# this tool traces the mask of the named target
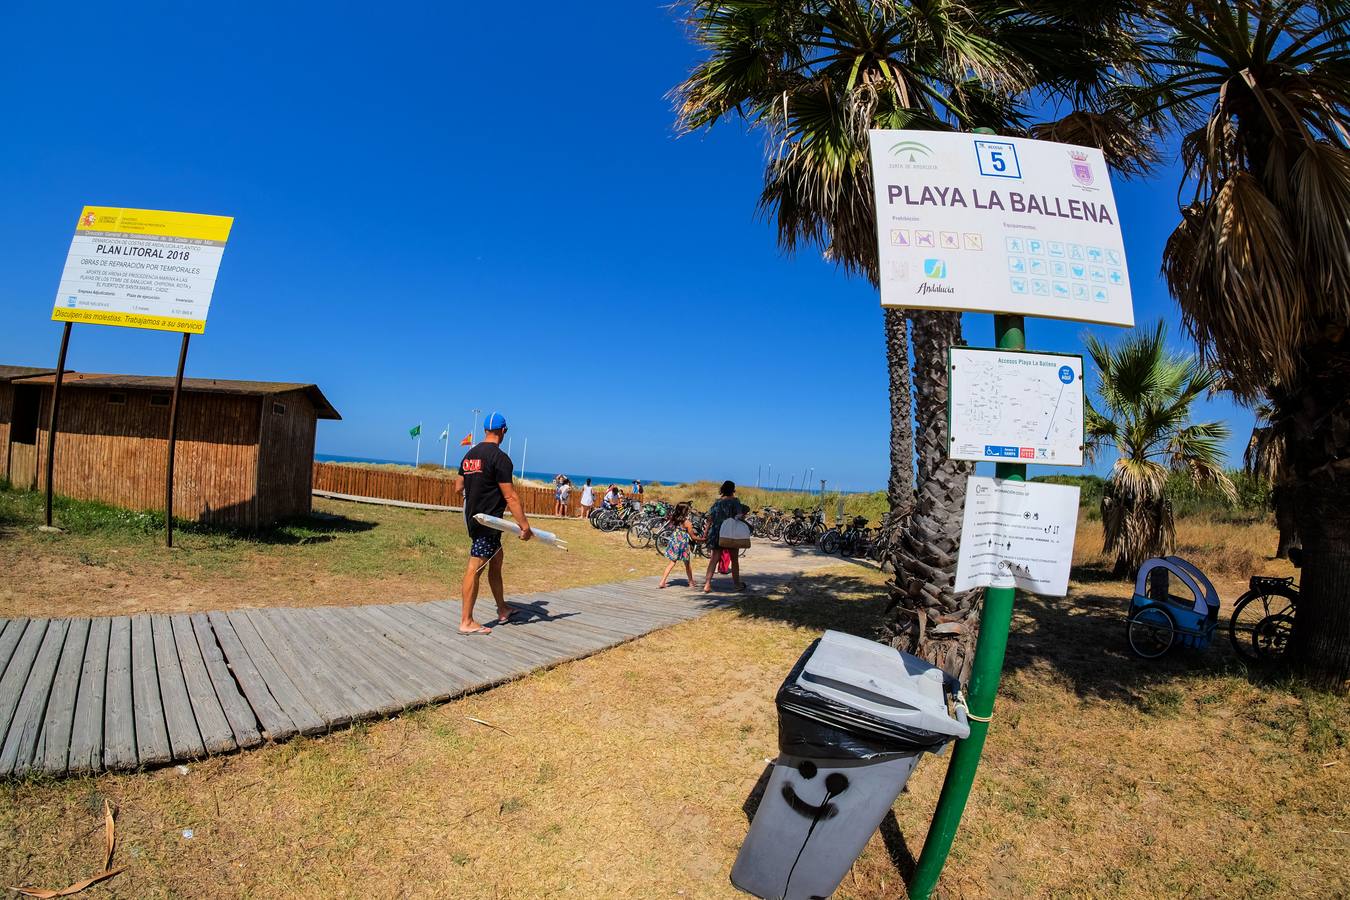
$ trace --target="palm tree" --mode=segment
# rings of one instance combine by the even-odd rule
[[[1219,376],[1198,358],[1169,354],[1165,346],[1166,330],[1161,320],[1151,332],[1136,332],[1113,348],[1090,335],[1085,339],[1098,375],[1098,403],[1087,400],[1085,431],[1088,455],[1094,459],[1108,445],[1118,454],[1101,503],[1105,535],[1103,552],[1116,555],[1115,575],[1133,577],[1146,559],[1171,554],[1175,540],[1172,509],[1163,492],[1170,471],[1187,471],[1197,483],[1214,483],[1230,496],[1235,496],[1233,485],[1224,472],[1222,444],[1230,432],[1222,422],[1190,423],[1190,405],[1215,387]]]
[[[1276,558],[1288,558],[1290,550],[1298,547],[1297,528],[1294,516],[1295,512],[1290,493],[1290,478],[1287,466],[1283,432],[1274,425],[1274,408],[1269,401],[1260,401],[1254,408],[1256,419],[1243,459],[1245,473],[1268,484],[1271,492],[1271,502],[1278,532]]]
[[[1183,312],[1183,323],[1242,400],[1271,399],[1272,425],[1283,437],[1304,562],[1299,613],[1289,655],[1319,681],[1338,686],[1350,681],[1350,390],[1350,136],[1350,5],[1332,0],[1206,0],[1156,4],[1152,36],[1139,43],[1150,67],[1137,89],[1121,92],[1122,106],[1149,128],[1168,127],[1180,132],[1185,175],[1181,190],[1190,194],[1164,252],[1163,273]]]
[[[877,127],[965,131],[982,125],[1010,134],[1038,133],[1053,139],[1100,144],[1113,162],[1130,164],[1147,157],[1142,141],[1098,110],[1118,77],[1129,72],[1137,47],[1125,29],[1127,4],[1114,2],[900,2],[896,0],[688,0],[682,6],[694,40],[708,55],[675,91],[680,126],[686,131],[706,128],[731,117],[762,130],[770,154],[758,208],[775,221],[780,245],[787,251],[814,245],[845,271],[878,283],[876,233],[867,132]],[[961,341],[960,318],[952,312],[911,312],[914,365],[912,389],[909,370],[910,346],[902,310],[884,311],[892,416],[890,503],[893,515],[914,512],[892,551],[896,571],[893,643],[965,675],[976,635],[975,596],[952,593],[967,465],[947,459],[945,351]],[[1073,113],[1053,123],[1031,125],[1031,103],[1046,100],[1067,101]],[[960,637],[945,647],[929,647],[932,623]],[[911,409],[918,405],[917,483],[913,466]]]

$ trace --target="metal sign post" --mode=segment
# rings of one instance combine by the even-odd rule
[[[60,393],[65,367],[65,363],[71,330],[71,322],[66,322],[63,329],[54,381],[48,420],[45,475],[45,523],[42,529],[49,531],[59,530],[53,526],[53,476],[55,443],[57,434]]]
[[[174,469],[179,405],[186,357],[191,334],[183,333],[170,408],[169,419],[165,485],[165,547],[173,547],[173,499]]]

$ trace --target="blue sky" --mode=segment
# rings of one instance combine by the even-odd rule
[[[764,160],[761,138],[735,125],[677,138],[668,93],[697,56],[666,5],[620,1],[583,6],[543,3],[503,11],[491,5],[428,4],[391,7],[372,17],[367,5],[15,4],[0,42],[0,98],[9,120],[0,156],[7,189],[0,239],[7,276],[0,283],[0,363],[51,365],[60,335],[50,309],[76,216],[85,203],[234,215],[206,334],[192,341],[189,376],[318,382],[345,420],[319,425],[318,452],[410,459],[409,426],[424,421],[423,457],[441,457],[435,439],[447,422],[463,436],[473,407],[506,412],[515,442],[530,438],[529,468],[666,478],[753,479],[762,463],[798,477],[808,465],[833,485],[857,490],[885,484],[888,419],[880,308],[874,290],[808,253],[787,259],[776,246],[772,227],[753,214]],[[1176,219],[1174,168],[1147,182],[1115,182],[1140,323],[1167,318],[1177,348],[1188,346],[1157,273],[1162,243]],[[81,325],[74,330],[68,365],[77,370],[172,374],[176,335]],[[1035,320],[1027,323],[1030,347],[1079,352],[1084,324]],[[1252,417],[1223,398],[1200,407],[1199,415],[1232,423],[1231,458],[1238,461]],[[992,343],[991,316],[968,315],[965,334],[972,345]]]

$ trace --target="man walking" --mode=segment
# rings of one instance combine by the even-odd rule
[[[532,531],[512,481],[514,467],[510,457],[499,446],[507,431],[506,418],[498,412],[493,412],[484,421],[484,439],[466,453],[459,467],[457,486],[464,499],[464,515],[471,543],[470,554],[462,585],[462,611],[459,631],[463,634],[491,634],[491,629],[476,622],[472,615],[483,570],[487,569],[490,589],[496,602],[497,624],[506,623],[522,612],[506,605],[504,592],[502,532],[481,525],[473,517],[480,513],[500,517],[508,507],[521,529],[520,539],[527,542],[532,536]]]

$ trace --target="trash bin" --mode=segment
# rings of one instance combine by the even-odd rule
[[[749,894],[773,900],[804,900],[829,896],[835,890],[901,791],[922,753],[942,751],[951,740],[970,735],[964,708],[956,708],[955,718],[948,712],[948,698],[959,690],[955,679],[923,660],[869,640],[830,631],[804,651],[777,693],[780,756],[776,759],[764,794],[730,875],[733,885]]]

